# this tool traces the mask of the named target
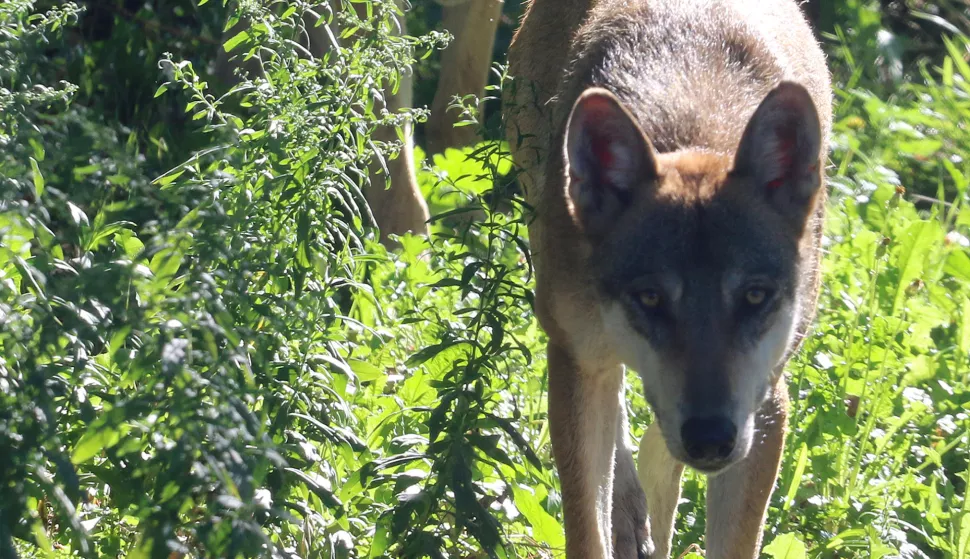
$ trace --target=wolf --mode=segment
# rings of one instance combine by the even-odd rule
[[[567,559],[668,557],[684,465],[708,474],[706,557],[751,559],[759,553],[766,509],[778,472],[784,443],[788,400],[782,368],[809,331],[816,307],[825,191],[824,167],[831,124],[832,92],[824,55],[795,0],[531,0],[509,51],[509,72],[515,79],[505,98],[506,134],[530,205],[536,210],[529,234],[536,271],[536,313],[548,337],[549,415],[554,459],[561,480]],[[624,397],[624,365],[636,370],[656,419],[640,442],[639,474],[628,445]]]

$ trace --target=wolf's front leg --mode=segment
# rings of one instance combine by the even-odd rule
[[[619,365],[591,370],[583,370],[569,350],[550,342],[548,349],[549,387],[549,415],[552,446],[562,489],[567,559],[612,559],[611,508],[615,442],[618,419],[619,394],[622,386],[622,369]]]
[[[659,425],[656,421],[649,426],[640,443],[638,458],[638,473],[640,483],[646,496],[646,504],[648,515],[648,526],[653,547],[651,559],[665,559],[669,558],[677,505],[681,494],[681,480],[684,469],[684,465],[673,458],[666,446]]]
[[[787,388],[783,380],[774,387],[772,394],[759,411],[755,424],[756,435],[748,455],[744,459],[718,475],[709,478],[707,501],[708,519],[706,545],[708,559],[750,559],[758,557],[768,502],[777,478],[783,450],[788,410]]]
[[[637,475],[636,465],[627,441],[629,430],[624,399],[624,389],[619,393],[619,418],[617,423],[612,512],[613,551],[615,559],[642,559],[653,558],[654,546],[650,540],[651,535],[647,519],[647,501]]]

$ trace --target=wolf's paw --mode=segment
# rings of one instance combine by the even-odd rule
[[[614,532],[613,537],[614,559],[654,559],[654,548],[645,519],[641,518],[637,520],[632,517],[620,520],[614,517]]]
[[[614,530],[614,559],[654,559],[654,548],[645,525],[635,530],[631,528],[624,530]]]
[[[618,479],[614,488],[612,518],[614,559],[654,559],[655,547],[650,537],[645,497],[637,479],[633,477],[632,481]]]

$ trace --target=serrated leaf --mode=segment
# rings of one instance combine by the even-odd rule
[[[966,558],[970,552],[970,513],[963,512],[959,522],[959,536],[957,550],[955,557],[959,559]]]
[[[935,223],[927,221],[919,221],[910,225],[904,234],[905,239],[898,256],[899,274],[899,280],[893,304],[893,316],[898,314],[906,298],[907,290],[912,281],[919,277],[923,271],[926,256],[933,244],[936,233],[940,233],[940,228]]]

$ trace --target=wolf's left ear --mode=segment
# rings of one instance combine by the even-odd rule
[[[771,204],[799,228],[803,226],[821,185],[821,129],[818,114],[812,98],[803,86],[793,82],[781,82],[764,99],[751,118],[743,134],[734,164],[734,173],[743,177],[768,199]]]

